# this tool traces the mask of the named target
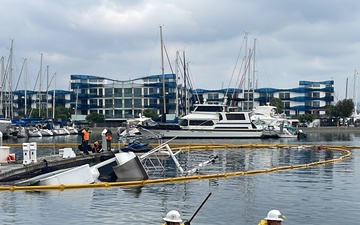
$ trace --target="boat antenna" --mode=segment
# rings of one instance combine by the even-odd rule
[[[211,195],[212,193],[210,192],[202,203],[198,208],[191,218],[190,217],[189,221],[185,222],[185,224],[190,224],[191,222],[197,214],[208,199]]]

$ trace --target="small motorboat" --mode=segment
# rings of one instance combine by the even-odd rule
[[[137,141],[134,141],[128,144],[128,145],[121,148],[121,151],[126,152],[131,151],[135,153],[144,153],[149,151],[153,148],[149,146],[149,143],[141,143]]]
[[[298,140],[305,139],[307,138],[307,134],[300,129],[297,133],[297,138]]]

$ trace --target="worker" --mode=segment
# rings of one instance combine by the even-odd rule
[[[169,211],[163,219],[166,222],[162,225],[180,225],[183,220],[181,218],[180,213],[176,210],[173,210]],[[190,223],[185,223],[188,225],[190,225]]]
[[[90,153],[88,152],[89,148],[88,142],[89,140],[89,128],[87,127],[83,129],[82,132],[82,149],[84,153],[84,154],[88,155]]]
[[[107,129],[106,133],[105,134],[106,142],[107,146],[107,150],[110,151],[111,151],[112,134],[112,133],[110,129]]]
[[[93,144],[92,152],[94,153],[98,153],[101,152],[102,148],[101,141],[100,140],[96,140]]]
[[[273,209],[275,210],[270,210],[265,218],[258,223],[258,225],[281,225],[283,220],[284,220],[285,216],[282,215],[279,210],[277,210]]]

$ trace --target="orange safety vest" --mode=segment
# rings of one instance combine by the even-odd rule
[[[83,133],[83,139],[86,141],[90,140],[89,139],[89,131],[88,133],[85,129],[81,132]]]
[[[111,141],[112,139],[112,134],[109,132],[107,132],[106,135],[106,140],[107,140]]]

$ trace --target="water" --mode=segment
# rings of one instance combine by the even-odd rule
[[[279,209],[286,217],[284,224],[300,225],[305,224],[356,224],[360,210],[360,149],[353,149],[351,157],[337,163],[305,168],[269,173],[208,180],[199,180],[167,184],[157,184],[140,187],[122,187],[86,189],[58,191],[6,191],[0,192],[0,224],[14,224],[18,225],[35,224],[161,224],[166,212],[172,209],[176,209],[180,211],[184,219],[189,219],[208,194],[213,193],[194,219],[191,224],[199,225],[212,224],[225,224],[230,223],[248,225],[257,224],[266,214],[271,209]],[[205,160],[212,154],[217,154],[220,158],[214,165],[210,165],[200,172],[204,173],[238,171],[267,168],[282,165],[305,163],[337,157],[339,153],[322,150],[241,149],[233,150],[215,149],[206,151],[194,151],[183,153],[180,157],[180,162],[189,167]],[[262,143],[315,144],[360,146],[360,134],[343,133],[341,134],[309,134],[307,141],[302,141],[286,139],[280,140],[175,140],[176,142],[197,143],[222,143],[226,142],[237,143]],[[56,137],[58,142],[80,143],[79,137],[74,136]],[[51,148],[38,149],[38,154],[46,154],[55,150]],[[172,162],[166,161],[170,173],[177,173]],[[31,139],[26,141],[50,142],[50,139]],[[11,149],[16,152],[20,149]],[[20,140],[11,140],[15,142]]]

